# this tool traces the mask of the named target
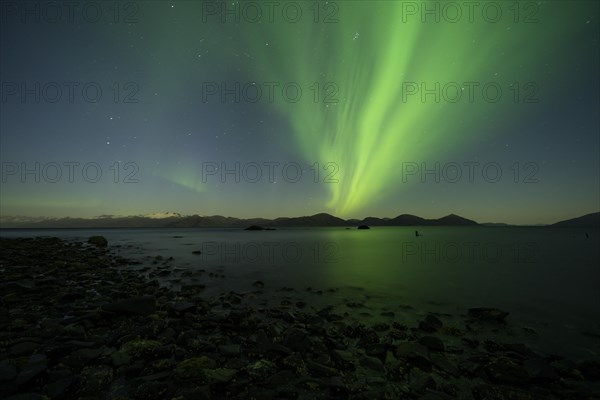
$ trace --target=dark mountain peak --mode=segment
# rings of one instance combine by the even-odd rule
[[[318,213],[311,216],[309,217],[320,218],[337,218],[330,214],[326,213]]]
[[[314,215],[310,216],[278,218],[272,221],[271,226],[281,226],[298,227],[321,226],[347,226],[348,222],[340,218],[331,215],[327,213],[319,213]]]
[[[446,216],[435,220],[437,225],[459,225],[463,226],[472,225],[479,225],[478,223],[472,220],[467,219],[463,217],[459,216],[455,214],[450,214]]]
[[[428,226],[443,225],[447,226],[462,225],[478,225],[477,223],[457,215],[451,214],[439,219],[426,219],[410,214],[401,214],[394,218],[368,217],[362,220],[344,220],[328,213],[318,213],[310,216],[292,217],[281,217],[274,219],[255,218],[243,219],[218,215],[204,216],[196,214],[183,216],[174,212],[153,214],[149,217],[144,215],[120,217],[116,216],[104,216],[93,218],[50,218],[36,219],[21,217],[0,217],[0,228],[23,228],[27,227],[36,228],[83,228],[87,227],[126,228],[136,227],[143,228],[165,227],[172,228],[245,228],[251,225],[255,225],[263,227],[345,227],[362,225],[375,226]]]
[[[553,224],[550,226],[569,227],[600,227],[600,212],[595,212],[597,213],[592,213],[581,216],[576,218],[565,220]]]
[[[414,215],[408,214],[401,214],[389,221],[389,225],[404,226],[426,225],[430,224],[428,220]]]

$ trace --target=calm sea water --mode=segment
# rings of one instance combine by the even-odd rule
[[[121,245],[119,252],[125,256],[136,257],[154,256],[173,257],[172,267],[190,269],[221,270],[227,279],[211,281],[209,293],[250,289],[254,280],[265,281],[265,288],[360,288],[365,296],[384,302],[403,302],[424,310],[464,314],[469,307],[485,306],[496,307],[509,311],[512,324],[534,328],[543,337],[540,346],[580,357],[600,355],[600,236],[599,230],[574,228],[521,227],[376,227],[369,230],[337,228],[283,229],[253,232],[233,229],[132,229],[68,230],[0,230],[1,236],[56,236],[69,239],[84,240],[95,234],[105,235],[111,245]],[[191,254],[196,250],[202,251],[201,255]],[[414,236],[417,228],[422,236]]]

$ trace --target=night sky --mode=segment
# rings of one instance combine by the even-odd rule
[[[82,2],[73,10],[61,2],[2,2],[0,71],[1,82],[1,159],[0,214],[4,216],[92,217],[102,215],[133,215],[162,212],[243,217],[298,216],[326,212],[345,218],[392,217],[405,212],[432,219],[452,212],[480,222],[549,223],[599,210],[599,3],[590,1],[480,2],[473,10],[464,2],[343,1],[333,2],[202,2],[180,1],[124,2]]]

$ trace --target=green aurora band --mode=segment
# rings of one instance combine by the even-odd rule
[[[399,162],[421,162],[434,154],[438,157],[474,138],[491,118],[515,118],[506,114],[515,104],[515,97],[522,103],[526,94],[522,86],[518,95],[513,81],[522,85],[536,80],[536,51],[557,45],[568,36],[568,26],[560,21],[564,7],[557,3],[540,6],[534,23],[515,22],[514,14],[506,15],[508,8],[503,6],[504,16],[496,23],[487,22],[477,12],[471,23],[466,16],[456,23],[434,21],[431,17],[423,23],[419,15],[409,17],[403,14],[403,2],[380,2],[352,1],[339,3],[338,23],[317,24],[308,17],[294,24],[279,19],[270,24],[246,24],[242,29],[252,54],[258,61],[255,67],[260,82],[297,82],[304,90],[304,97],[297,103],[276,98],[276,106],[290,121],[296,141],[307,160],[337,163],[339,183],[327,185],[330,195],[327,207],[339,216],[352,215],[378,196],[387,186],[399,184]],[[411,94],[414,82],[419,89],[422,83],[432,90],[439,81],[441,98],[438,103],[432,93],[422,101],[421,93]],[[324,99],[327,82],[334,82],[339,89],[337,104],[325,104]],[[499,84],[503,93],[497,102],[485,101],[496,97],[495,87],[490,87],[484,94],[483,87],[489,82]],[[321,94],[317,103],[313,99],[314,92],[307,89],[316,82],[320,82]],[[454,84],[447,86],[446,98],[442,89],[446,83],[458,83],[463,92],[459,101],[451,102],[458,95]],[[528,87],[530,94],[536,88]]]

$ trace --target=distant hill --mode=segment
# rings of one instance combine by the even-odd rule
[[[391,225],[396,226],[412,226],[431,225],[430,221],[420,217],[408,214],[403,214],[394,218],[390,221]]]
[[[600,212],[596,212],[579,217],[571,219],[561,221],[551,225],[557,227],[600,227]]]
[[[156,218],[141,216],[119,217],[104,216],[96,218],[61,218],[57,219],[47,218],[40,220],[25,220],[22,218],[18,221],[9,220],[3,217],[0,221],[0,228],[59,228],[57,229],[66,228],[158,228],[167,226],[170,222],[178,219],[177,217],[163,218]]]
[[[241,228],[250,225],[260,225],[269,220],[261,219],[244,220],[232,217],[226,217],[218,215],[212,216],[202,216],[194,215],[180,218],[169,223],[166,227],[171,228],[230,228],[237,227]]]
[[[309,227],[332,226],[350,226],[351,224],[347,221],[326,213],[320,213],[310,216],[287,218],[278,218],[269,222],[264,222],[265,226],[274,227]]]
[[[391,219],[385,218],[367,217],[358,223],[359,225],[380,226],[475,226],[480,225],[476,222],[453,214],[437,219],[426,219],[416,216],[408,214],[403,214]]]
[[[476,222],[462,217],[454,214],[450,214],[437,220],[431,220],[435,225],[444,226],[473,226],[480,225]]]
[[[251,218],[245,219],[215,215],[211,216],[189,215],[183,215],[173,212],[157,213],[133,216],[125,216],[103,215],[93,218],[59,218],[12,216],[0,216],[0,229],[29,228],[33,229],[74,228],[238,228],[242,229],[254,225],[269,228],[302,227],[355,227],[361,225],[365,225],[373,227],[382,226],[513,226],[505,223],[481,223],[453,214],[436,219],[426,219],[418,216],[407,214],[401,214],[393,218],[367,217],[361,220],[353,219],[344,220],[327,213],[321,213],[309,216],[293,217],[281,217],[273,219],[259,218]],[[546,226],[561,227],[600,227],[600,211],[579,217],[562,221]]]
[[[189,216],[182,216],[176,213],[159,213],[137,216],[117,216],[105,215],[94,218],[62,218],[58,219],[46,218],[0,217],[0,228],[159,228],[245,228],[252,225],[271,228],[282,227],[349,227],[362,225],[373,226],[478,226],[476,222],[453,214],[437,219],[425,219],[414,215],[402,214],[394,218],[386,218],[368,217],[361,220],[356,219],[345,220],[326,213],[321,213],[310,216],[294,217],[282,217],[274,219],[255,218],[243,219],[218,215],[208,216],[193,215]]]

